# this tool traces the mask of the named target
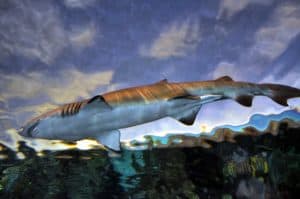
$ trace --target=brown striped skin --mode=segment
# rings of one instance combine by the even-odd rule
[[[81,108],[82,107],[87,104],[88,100],[83,100],[85,101],[75,102],[67,104],[64,105],[59,108],[58,107],[57,113],[64,117],[64,116],[68,116],[73,115],[79,112]]]
[[[210,94],[213,95],[222,95],[226,94],[226,91],[232,89],[233,91],[238,90],[247,90],[251,89],[253,93],[253,90],[258,90],[260,89],[258,85],[253,83],[246,82],[226,81],[220,81],[212,80],[210,81],[200,81],[190,82],[176,83],[174,84],[178,84],[188,92],[193,93],[193,91],[197,91],[197,94],[206,95]]]
[[[40,115],[40,116],[34,118],[29,121],[28,123],[33,123],[31,122],[37,121],[44,118],[57,115],[58,116],[66,117],[67,116],[73,115],[79,112],[81,108],[85,106],[87,104],[88,100],[83,100],[83,101],[66,104],[52,110]]]
[[[164,100],[175,98],[179,96],[184,96],[188,94],[184,88],[182,88],[180,84],[171,84],[165,81],[161,81],[159,82],[151,85],[136,87],[134,87],[106,93],[102,95],[106,102],[113,107],[119,106],[119,105],[142,104],[147,104]]]
[[[67,104],[61,107],[61,115],[63,116],[67,116],[75,114],[79,112],[80,108],[83,103],[84,102],[77,102],[73,103]]]

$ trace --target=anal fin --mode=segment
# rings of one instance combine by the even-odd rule
[[[288,97],[284,96],[277,95],[277,96],[272,97],[272,100],[279,104],[283,106],[288,106],[288,105],[287,101]]]
[[[253,96],[251,95],[241,95],[239,96],[235,99],[239,104],[240,104],[244,106],[250,107],[252,106]]]
[[[114,131],[102,132],[104,133],[99,133],[96,138],[98,142],[105,146],[107,149],[112,150],[116,152],[121,151],[120,144],[120,131],[118,130],[112,130]]]

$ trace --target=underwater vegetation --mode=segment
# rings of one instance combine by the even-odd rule
[[[204,147],[191,144],[184,147],[177,148],[172,145],[160,148],[160,142],[148,137],[149,143],[158,143],[152,149],[144,150],[123,150],[119,157],[109,157],[106,151],[97,149],[85,150],[43,151],[43,156],[39,155],[24,142],[19,143],[18,152],[24,154],[24,159],[19,159],[14,151],[2,145],[1,154],[2,159],[0,166],[1,175],[0,186],[0,198],[7,198],[292,198],[298,194],[300,189],[300,129],[299,122],[278,116],[273,116],[263,133],[254,127],[244,126],[243,132],[234,132],[231,128],[217,129],[214,135],[198,136],[181,136],[169,137],[168,142],[177,144],[188,143],[205,143]],[[219,139],[208,139],[214,136]],[[178,141],[179,137],[182,141]]]

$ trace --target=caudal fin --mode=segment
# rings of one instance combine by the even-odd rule
[[[284,106],[288,106],[287,100],[291,98],[293,98],[300,97],[300,89],[288,86],[276,84],[260,84],[261,87],[264,91],[264,95],[265,95],[271,98],[275,102]]]

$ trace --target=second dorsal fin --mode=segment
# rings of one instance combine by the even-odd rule
[[[163,83],[168,83],[168,80],[167,79],[163,79],[157,82],[158,84]]]
[[[223,76],[218,78],[214,81],[235,81],[229,76]]]

